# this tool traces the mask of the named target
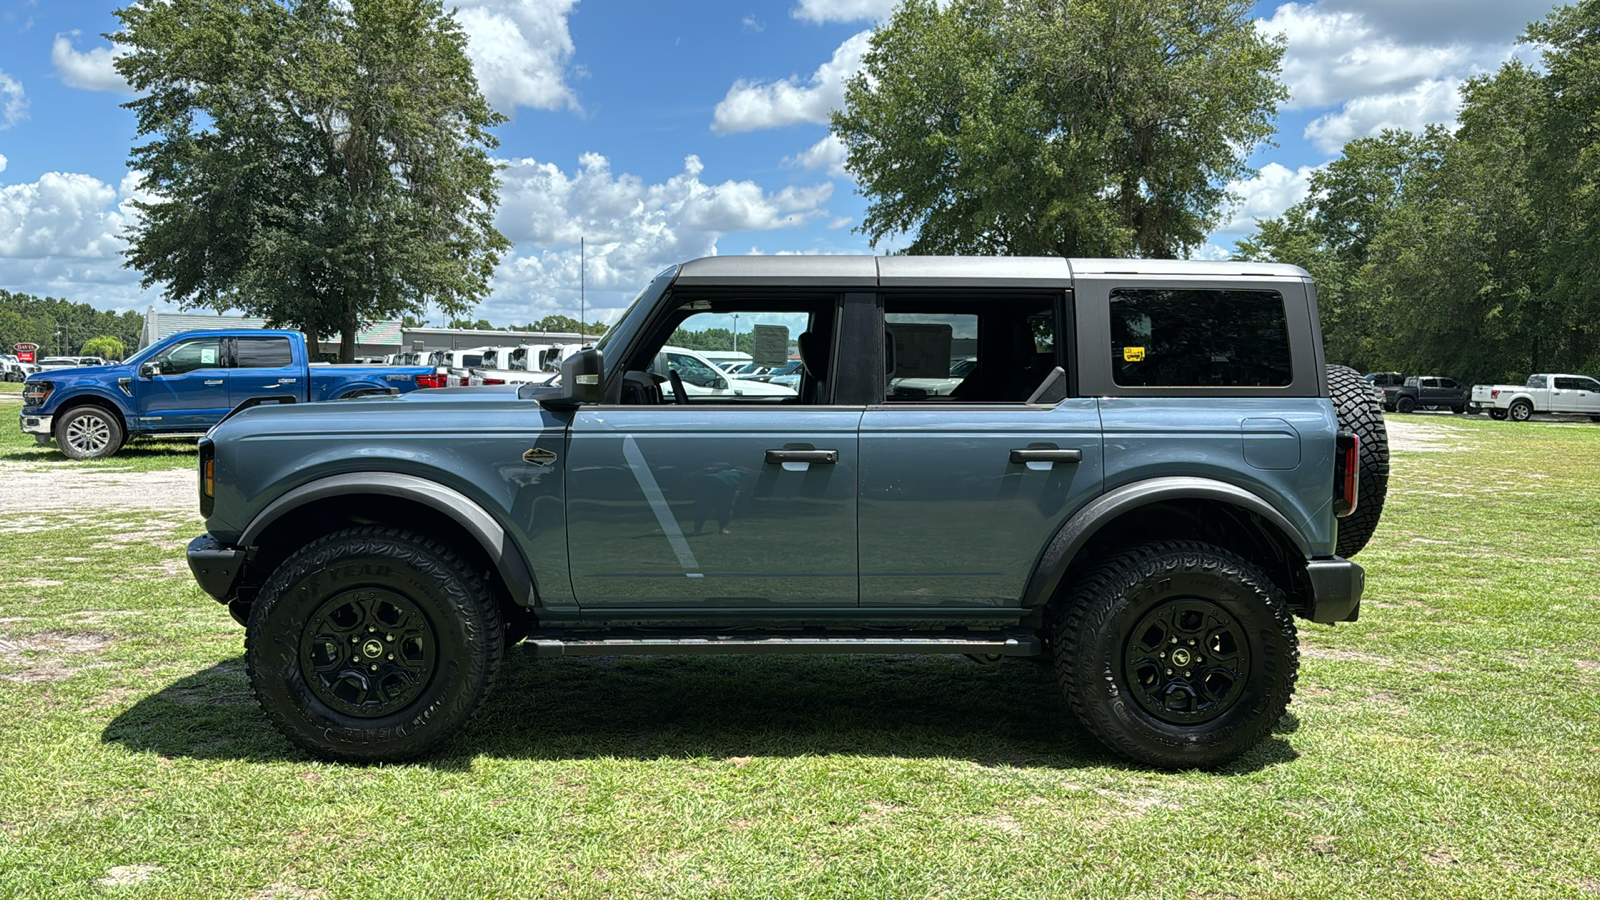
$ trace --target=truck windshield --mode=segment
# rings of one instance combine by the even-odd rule
[[[641,309],[648,310],[654,307],[657,301],[668,289],[677,275],[679,266],[674,265],[661,273],[637,296],[617,321],[595,345],[604,355],[608,379],[615,366],[620,364],[621,352],[606,353],[608,348],[617,351],[625,349],[631,342],[642,326],[644,317],[635,314]]]

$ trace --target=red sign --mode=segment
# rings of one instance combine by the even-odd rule
[[[14,350],[17,354],[19,362],[30,363],[35,362],[35,352],[39,349],[39,345],[27,342],[14,344]]]

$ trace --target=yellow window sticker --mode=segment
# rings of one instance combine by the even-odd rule
[[[1123,357],[1126,362],[1142,362],[1145,358],[1145,347],[1123,347]]]

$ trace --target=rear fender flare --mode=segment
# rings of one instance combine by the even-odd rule
[[[1083,507],[1063,524],[1042,553],[1025,588],[1023,606],[1029,608],[1044,606],[1055,595],[1075,557],[1100,529],[1126,513],[1154,503],[1184,499],[1213,500],[1239,507],[1260,516],[1290,538],[1299,552],[1309,560],[1311,549],[1303,534],[1279,511],[1259,496],[1238,486],[1208,478],[1175,476],[1154,478],[1116,488]]]
[[[306,504],[330,497],[355,493],[378,494],[406,499],[428,507],[455,521],[476,540],[494,565],[514,602],[531,609],[537,602],[536,582],[520,552],[498,521],[475,501],[458,491],[421,477],[396,473],[354,473],[326,477],[300,486],[273,501],[254,517],[239,538],[238,547],[252,547],[267,528],[284,515]]]

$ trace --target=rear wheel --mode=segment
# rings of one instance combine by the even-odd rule
[[[1359,492],[1356,512],[1339,520],[1335,551],[1339,556],[1350,558],[1366,546],[1378,526],[1386,498],[1390,464],[1386,430],[1380,405],[1372,395],[1370,387],[1353,368],[1329,365],[1327,369],[1329,389],[1340,429],[1354,434],[1359,438],[1358,459]]]
[[[364,527],[336,532],[310,543],[281,563],[250,607],[246,637],[246,662],[254,691],[269,719],[291,742],[323,758],[364,762],[401,760],[431,752],[464,728],[491,689],[504,649],[500,612],[482,580],[451,551],[436,541],[396,529]]]
[[[1519,422],[1525,422],[1530,420],[1533,414],[1533,407],[1530,401],[1520,399],[1513,402],[1508,409],[1507,413],[1511,420]]]
[[[1396,403],[1396,409],[1399,413],[1406,414],[1413,413],[1416,409],[1417,404],[1413,398],[1407,397],[1400,397]]]
[[[1083,578],[1055,618],[1051,641],[1059,680],[1073,710],[1086,728],[1108,747],[1141,763],[1172,768],[1210,768],[1226,764],[1264,740],[1287,708],[1298,675],[1297,633],[1283,594],[1258,567],[1226,550],[1199,542],[1179,541],[1144,545],[1112,558]]]
[[[120,417],[96,406],[79,406],[60,416],[55,427],[55,437],[59,448],[63,454],[72,459],[96,459],[113,455],[123,445],[124,433]]]
[[[1499,420],[1503,420],[1507,419],[1507,413],[1505,410],[1497,409],[1489,409],[1489,415],[1492,419]]]

